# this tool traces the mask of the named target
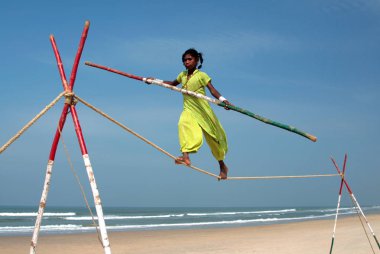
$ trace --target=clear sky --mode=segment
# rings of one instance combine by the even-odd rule
[[[180,155],[177,134],[177,122],[182,109],[182,95],[160,87],[152,86],[114,74],[84,65],[86,60],[142,76],[151,76],[172,81],[183,68],[180,55],[192,46],[204,53],[204,70],[212,77],[214,86],[234,104],[276,121],[294,126],[317,136],[319,141],[314,143],[300,136],[263,123],[238,113],[212,106],[226,130],[229,142],[229,151],[226,161],[230,169],[230,176],[254,176],[331,174],[336,172],[330,160],[331,155],[341,166],[344,154],[348,154],[347,179],[361,205],[379,205],[380,183],[380,116],[380,2],[376,0],[276,1],[242,1],[24,1],[5,1],[0,9],[1,55],[0,83],[2,90],[1,107],[0,146],[7,141],[61,92],[62,87],[55,59],[49,39],[50,34],[54,34],[66,71],[69,77],[85,21],[89,19],[91,26],[79,67],[74,90],[76,94],[173,154]],[[221,182],[182,166],[175,166],[172,160],[81,104],[77,104],[77,111],[104,206],[335,206],[340,182],[338,177],[327,178]],[[50,148],[63,104],[63,99],[0,156],[0,205],[38,205],[41,194]],[[78,185],[70,169],[63,146],[60,142],[55,162],[47,206],[84,204]],[[91,200],[90,188],[70,115],[63,132],[63,138],[74,166]],[[217,174],[218,167],[206,143],[199,152],[191,157],[194,165]]]

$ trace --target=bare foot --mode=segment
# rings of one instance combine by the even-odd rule
[[[219,175],[220,179],[224,180],[227,179],[228,169],[228,167],[223,163],[225,162],[221,161],[219,162],[220,166],[220,173]]]
[[[187,156],[187,158],[183,156],[180,156],[175,159],[175,164],[184,164],[188,166],[191,164],[190,160]]]

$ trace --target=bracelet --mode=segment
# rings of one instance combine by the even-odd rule
[[[163,83],[164,81],[159,79],[155,79],[152,81],[155,81],[157,83]]]
[[[221,96],[220,95],[219,100],[223,102],[223,101],[227,100],[225,97]]]

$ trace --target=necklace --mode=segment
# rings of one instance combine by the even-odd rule
[[[186,89],[187,89],[187,85],[189,81],[193,76],[195,73],[195,71],[193,71],[190,75],[188,72],[186,81],[183,85],[183,88]]]

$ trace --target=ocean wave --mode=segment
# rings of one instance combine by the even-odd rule
[[[41,226],[40,230],[43,231],[74,231],[79,229],[83,229],[84,228],[80,225],[67,224],[65,225],[51,225]],[[34,228],[34,226],[9,226],[7,227],[0,227],[0,233],[15,232],[32,232]]]
[[[335,213],[328,213],[320,215],[311,215],[296,217],[272,217],[264,218],[246,219],[224,220],[213,221],[193,222],[164,223],[139,224],[127,225],[129,224],[121,225],[108,225],[106,229],[115,231],[126,230],[158,229],[161,228],[177,228],[181,227],[184,228],[199,227],[231,225],[239,225],[267,223],[276,223],[297,221],[304,220],[313,220],[331,217],[335,216]],[[57,232],[55,233],[63,232],[85,232],[92,231],[96,228],[92,225],[58,224],[60,225],[49,225],[41,226],[41,232]],[[32,226],[6,226],[4,227],[0,227],[0,234],[15,233],[25,233],[32,232],[34,227]],[[342,215],[346,215],[354,213],[353,211],[347,210],[339,214]],[[127,216],[119,216],[122,217],[129,217]]]
[[[267,214],[274,213],[279,215],[282,214],[292,212],[296,212],[296,209],[283,209],[279,210],[272,210],[254,211],[239,211],[225,212],[221,212],[203,213],[187,213],[188,216],[211,216],[230,215],[234,215],[253,214]]]
[[[19,212],[21,213],[13,212],[0,212],[0,217],[34,217],[38,215],[38,213],[36,212]],[[73,212],[55,213],[49,212],[47,212],[43,214],[43,216],[52,217],[71,216],[75,216],[76,214],[77,213]]]
[[[184,213],[174,214],[152,215],[132,215],[126,216],[112,215],[108,215],[104,216],[104,220],[117,220],[132,219],[130,220],[139,219],[158,219],[176,217],[183,217],[187,216],[194,217],[219,216],[223,216],[232,215],[230,216],[239,215],[243,215],[258,214],[260,217],[260,214],[270,214],[279,216],[288,213],[296,212],[296,209],[282,209],[280,210],[274,210],[252,211],[243,211],[221,212],[217,212],[195,213]],[[64,220],[81,221],[89,221],[93,219],[92,217],[90,216],[69,216],[63,218]],[[97,219],[95,215],[94,219]]]
[[[165,215],[144,215],[128,216],[108,215],[104,216],[104,219],[107,220],[115,220],[134,219],[154,219],[176,217],[182,217],[186,215],[184,214],[169,214]],[[82,221],[92,220],[93,218],[90,216],[82,216],[74,217],[70,216],[72,217],[65,217],[62,219],[67,220],[79,221],[84,220]],[[98,219],[97,218],[97,216],[94,216],[94,219]]]
[[[131,212],[130,210],[117,209],[109,211],[112,213],[104,215],[106,221],[107,229],[115,231],[122,231],[166,229],[208,227],[238,226],[283,223],[290,223],[295,221],[308,220],[317,220],[336,216],[336,208],[331,207],[329,208],[299,208],[295,209],[287,208],[280,209],[270,208],[262,208],[261,210],[253,208],[229,208],[225,209],[221,208],[208,208],[174,209],[168,208],[167,210],[157,209],[152,209],[145,211],[140,210]],[[64,212],[48,212],[43,214],[47,219],[41,227],[41,232],[45,232],[48,234],[94,232],[95,228],[92,222],[93,218],[85,213],[83,209],[71,209]],[[38,213],[27,210],[15,212],[11,212],[7,209],[0,212],[0,235],[15,235],[27,234],[33,231],[34,227],[33,218]],[[339,216],[351,215],[358,212],[355,208],[345,207],[339,208]],[[370,207],[364,207],[363,210],[369,210],[378,211],[380,206],[374,206]],[[96,213],[94,219],[98,220]]]
[[[205,226],[220,225],[237,225],[242,224],[263,223],[278,222],[285,221],[308,220],[324,218],[333,216],[333,214],[328,215],[311,216],[292,218],[272,218],[243,220],[241,219],[228,221],[224,220],[225,221],[199,222],[177,223],[154,224],[138,225],[126,225],[110,226],[106,227],[112,230],[135,229],[163,228],[187,227]]]

